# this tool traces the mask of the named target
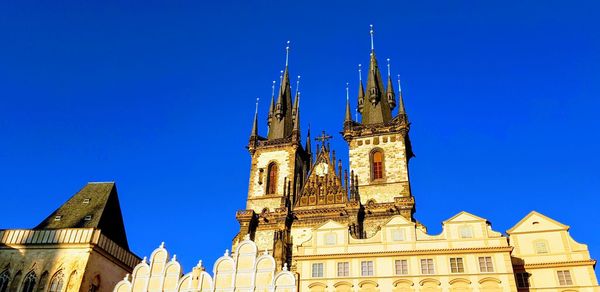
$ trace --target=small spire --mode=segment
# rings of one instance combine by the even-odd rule
[[[358,64],[359,80],[361,83],[362,81],[362,64]]]
[[[391,59],[387,58],[387,69],[388,71],[387,90],[386,94],[390,108],[390,111],[394,109],[396,105],[395,95],[393,87],[393,83],[391,77],[391,69],[390,60]]]
[[[370,27],[370,33],[371,47],[371,51],[374,51],[374,31],[373,24],[371,24]]]
[[[359,77],[359,81],[358,100],[357,111],[362,113],[362,112],[364,105],[364,88],[362,82],[362,66],[360,63],[358,66]]]
[[[387,67],[388,79],[391,75],[390,64],[390,58],[387,58]]]
[[[297,76],[296,89],[296,93],[295,93],[297,97],[299,91],[299,87],[300,81],[301,76],[299,75]]]
[[[398,73],[397,78],[398,85],[399,103],[399,108],[398,110],[400,115],[404,115],[406,118],[406,112],[402,94],[402,92],[400,80],[400,76]]]
[[[352,122],[351,111],[349,99],[349,83],[346,83],[346,107],[345,118],[345,122]]]
[[[178,255],[174,254],[171,260],[173,262],[175,262],[177,260],[177,256]]]
[[[196,267],[200,268],[203,267],[203,263],[202,260],[199,260],[196,266]]]
[[[258,108],[259,98],[256,98],[255,111],[254,119],[253,121],[253,125],[251,133],[251,137],[257,137],[258,135]]]
[[[288,39],[286,47],[286,59],[285,66],[288,67],[289,56],[290,46],[290,42]]]

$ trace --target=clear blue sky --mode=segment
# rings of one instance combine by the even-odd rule
[[[162,241],[181,260],[187,272],[200,258],[209,265],[229,247],[238,227],[234,213],[245,206],[250,157],[246,149],[256,97],[260,97],[260,131],[264,134],[270,87],[283,68],[285,41],[292,40],[290,67],[292,76],[302,75],[302,127],[334,134],[333,146],[347,163],[347,147],[338,133],[342,128],[346,82],[350,82],[354,103],[357,89],[357,63],[368,63],[369,43],[368,24],[376,25],[375,47],[381,63],[391,57],[393,74],[401,74],[407,108],[412,122],[411,137],[416,155],[410,166],[413,190],[418,205],[416,217],[434,233],[439,233],[442,221],[464,210],[488,219],[499,232],[507,230],[533,209],[568,225],[575,240],[588,244],[594,257],[600,256],[599,216],[600,82],[600,30],[598,1],[393,1],[389,3],[277,1],[145,1],[61,1],[55,2],[3,1],[0,5],[0,190],[2,201],[0,228],[31,228],[89,181],[117,181],[130,247],[140,256],[148,255]]]

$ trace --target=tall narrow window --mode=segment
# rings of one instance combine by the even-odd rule
[[[517,287],[520,288],[526,288],[530,287],[529,280],[529,274],[525,272],[518,272],[520,273],[516,273]]]
[[[0,274],[0,292],[7,292],[8,290],[8,285],[10,278],[9,274],[7,270],[6,270]]]
[[[372,166],[371,164],[372,179],[374,180],[383,178],[383,158],[384,160],[383,152],[380,150],[375,150],[372,154]]]
[[[22,292],[33,292],[35,284],[36,284],[36,276],[34,272],[32,271],[25,276],[24,282],[23,280]]]
[[[573,282],[569,270],[560,270],[562,271],[557,271],[558,278],[559,280],[559,284],[562,286],[569,285],[573,285]]]
[[[276,163],[273,162],[269,164],[268,169],[266,194],[276,194],[277,188],[278,167]]]
[[[323,263],[313,263],[312,266],[312,277],[316,278],[321,277],[323,277],[323,273],[324,267]]]
[[[53,276],[53,277],[50,284],[49,291],[50,292],[61,292],[63,291],[64,281],[64,275],[62,271],[63,270],[59,271]]]

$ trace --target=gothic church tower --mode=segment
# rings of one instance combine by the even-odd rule
[[[292,105],[292,92],[289,75],[288,58],[286,53],[286,65],[281,78],[281,82],[275,103],[275,85],[273,85],[273,93],[268,114],[268,132],[267,137],[260,136],[258,132],[258,112],[255,113],[252,131],[247,148],[251,155],[251,166],[246,209],[238,212],[236,216],[240,224],[240,231],[234,240],[234,247],[247,233],[254,240],[260,250],[270,250],[278,263],[279,268],[288,256],[290,238],[289,231],[291,224],[291,218],[290,214],[293,202],[303,183],[310,166],[310,143],[305,149],[301,144],[299,101],[298,91]],[[289,52],[289,46],[285,49]]]
[[[371,47],[369,67],[367,74],[366,92],[363,86],[362,73],[359,68],[358,111],[361,115],[361,121],[353,121],[351,113],[349,101],[347,101],[343,135],[349,146],[350,168],[358,180],[358,192],[361,203],[365,209],[364,229],[367,237],[376,232],[377,226],[392,215],[400,214],[410,220],[415,210],[409,182],[408,163],[413,154],[408,134],[410,125],[404,106],[401,91],[399,91],[398,113],[395,117],[392,112],[396,105],[396,99],[388,63],[387,87],[384,87],[384,81],[380,72],[373,44],[373,30],[371,26]]]

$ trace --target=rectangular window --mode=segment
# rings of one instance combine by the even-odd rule
[[[361,275],[364,276],[372,276],[374,273],[373,261],[362,261],[361,264]]]
[[[517,285],[518,288],[527,288],[530,286],[529,283],[529,274],[524,272],[519,272],[521,273],[516,273],[516,277]]]
[[[463,273],[464,271],[463,259],[461,258],[450,258],[450,262],[451,270],[452,273]]]
[[[473,236],[473,230],[471,226],[463,226],[459,228],[460,232],[460,238],[472,238]]]
[[[435,273],[433,259],[421,259],[421,273],[424,274],[433,274]]]
[[[562,286],[569,285],[573,285],[572,279],[569,270],[560,270],[562,271],[557,271],[558,278],[559,280],[559,284]]]
[[[480,272],[494,272],[492,261],[491,257],[479,257],[479,262]]]
[[[323,277],[323,263],[313,263],[312,266],[312,277]]]
[[[89,198],[85,198],[83,201],[83,204],[89,204],[90,203],[90,199]]]
[[[92,218],[92,216],[90,215],[86,215],[84,218],[85,221],[90,221]]]
[[[337,265],[338,270],[337,271],[337,275],[340,277],[348,277],[349,275],[349,262],[339,262]]]
[[[406,260],[396,260],[395,263],[395,271],[396,275],[407,275],[408,273],[408,261]]]
[[[545,241],[538,241],[533,245],[535,245],[535,249],[537,254],[544,254],[548,253],[548,249]]]
[[[61,215],[57,215],[56,217],[55,215],[54,221],[60,221],[62,217]]]
[[[403,229],[395,229],[391,230],[391,236],[393,241],[404,241],[405,239],[405,230]]]

